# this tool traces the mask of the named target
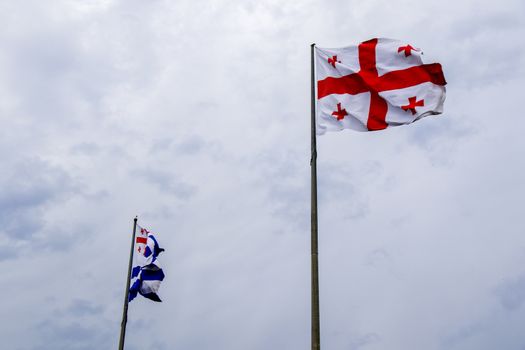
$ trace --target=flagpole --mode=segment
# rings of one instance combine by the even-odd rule
[[[315,98],[315,88],[314,55],[315,44],[311,44],[311,165],[311,253],[311,306],[311,350],[320,350],[320,326],[319,303],[318,251],[318,224],[317,201],[317,166],[316,162],[317,158],[316,141]]]
[[[127,318],[130,283],[130,278],[132,269],[134,248],[135,238],[136,234],[137,220],[139,220],[135,216],[134,221],[132,239],[131,243],[129,263],[127,276],[126,281],[126,288],[124,300],[123,314],[122,319],[120,336],[119,345],[119,350],[124,350],[124,343],[126,330]]]

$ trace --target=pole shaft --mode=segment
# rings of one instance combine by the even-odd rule
[[[315,44],[311,44],[311,49],[311,271],[312,277],[311,294],[311,325],[312,329],[311,338],[311,350],[320,350],[320,326],[319,303],[319,287],[318,264],[318,224],[317,201],[317,166],[316,162],[317,158],[316,141],[316,128],[315,111],[316,107],[315,100],[315,77],[314,56]]]
[[[119,345],[119,350],[124,350],[124,345],[126,329],[127,320],[128,304],[128,300],[130,285],[131,275],[133,260],[134,246],[136,233],[137,221],[137,217],[134,218],[133,232],[131,244],[128,271],[126,281],[126,289],[124,299],[123,314],[122,319],[120,336]]]

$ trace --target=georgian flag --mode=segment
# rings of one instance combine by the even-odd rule
[[[445,80],[440,63],[423,64],[422,51],[405,42],[389,39],[381,38],[366,41],[358,45],[335,49],[315,48],[317,85],[317,134],[323,134],[327,131],[338,131],[344,129],[351,129],[359,131],[369,131],[380,130],[393,126],[408,124],[427,116],[442,113],[445,96]]]
[[[155,237],[147,230],[137,225],[138,230],[135,241],[134,261],[132,270],[129,294],[128,299],[130,301],[134,299],[139,294],[154,301],[161,302],[161,300],[157,294],[160,285],[165,276],[162,269],[159,264],[157,257],[163,250],[159,245]]]

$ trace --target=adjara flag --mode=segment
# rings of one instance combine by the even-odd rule
[[[158,302],[162,302],[157,293],[161,284],[165,276],[158,260],[158,255],[165,250],[160,247],[155,236],[146,229],[137,225],[138,230],[134,247],[133,266],[131,276],[131,285],[129,291],[128,300],[131,301],[139,294],[149,299]]]
[[[317,134],[345,129],[351,129],[359,131],[372,131],[384,129],[388,127],[409,124],[424,117],[442,113],[446,89],[446,83],[441,65],[437,63],[425,64],[422,59],[423,52],[409,43],[385,38],[375,38],[355,46],[333,49],[315,47],[317,87]]]

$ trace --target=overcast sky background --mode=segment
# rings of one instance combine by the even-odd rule
[[[474,1],[305,0],[301,1],[242,0],[0,1],[0,206],[1,328],[2,349],[115,349],[118,342],[133,216],[138,215],[140,224],[154,231],[166,251],[160,258],[167,276],[160,290],[161,305],[139,297],[130,304],[126,349],[246,350],[310,348],[309,110],[310,44],[339,48],[378,36],[400,39],[424,50],[427,61],[441,62],[448,82],[444,114],[406,126],[373,133],[341,132],[327,134],[318,138],[320,279],[322,348],[342,350],[525,350],[525,226],[523,204],[525,190],[523,88],[525,84],[525,4],[522,0]]]

